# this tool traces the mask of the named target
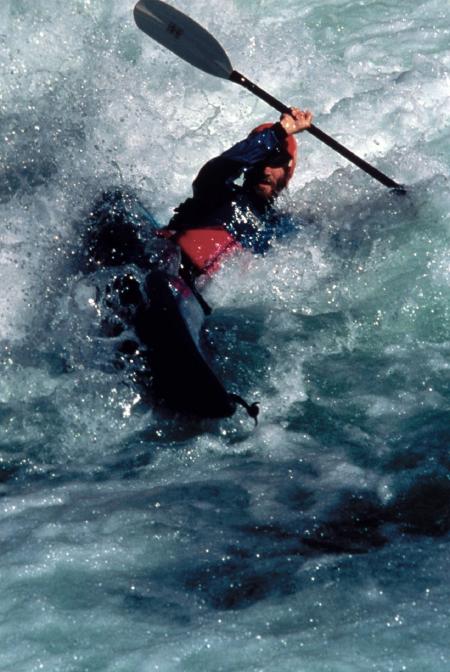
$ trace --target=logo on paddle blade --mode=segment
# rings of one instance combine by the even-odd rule
[[[167,31],[177,39],[179,39],[183,34],[183,29],[176,25],[176,24],[172,22],[167,25]]]

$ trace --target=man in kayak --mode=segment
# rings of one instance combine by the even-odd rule
[[[288,184],[294,172],[297,158],[297,143],[294,135],[309,128],[312,122],[312,113],[292,107],[290,114],[283,114],[279,122],[262,124],[254,129],[249,136],[203,166],[193,183],[193,195],[176,208],[174,217],[160,235],[172,240],[180,247],[182,255],[181,276],[192,285],[196,277],[203,274],[211,275],[217,269],[223,257],[238,248],[247,248],[256,253],[265,253],[277,231],[277,218],[273,206],[275,199]],[[244,176],[242,187],[234,181]]]
[[[227,254],[239,248],[264,253],[277,233],[278,219],[273,206],[275,199],[288,184],[295,170],[297,155],[296,134],[308,128],[312,120],[312,114],[294,107],[289,114],[282,115],[279,122],[262,124],[253,130],[248,137],[203,166],[193,184],[193,195],[178,207],[168,226],[161,229],[135,196],[116,190],[107,191],[91,211],[86,252],[87,269],[114,267],[98,312],[104,314],[102,323],[103,333],[119,339],[118,348],[121,360],[143,358],[135,377],[145,386],[151,386],[155,397],[174,409],[204,417],[223,417],[231,415],[240,403],[256,421],[258,404],[249,404],[238,395],[227,391],[210,366],[202,348],[200,336],[203,320],[199,303],[207,315],[211,311],[196,287],[196,278],[213,274]],[[242,175],[244,179],[241,187],[236,181]],[[133,330],[138,340],[130,337]]]
[[[243,247],[257,253],[265,253],[277,232],[278,216],[273,206],[275,199],[287,186],[295,170],[297,158],[297,143],[294,136],[310,127],[313,118],[310,112],[292,108],[290,114],[283,114],[278,123],[265,123],[258,126],[243,140],[204,165],[193,183],[193,195],[178,206],[169,224],[161,230],[152,216],[132,193],[128,194],[120,189],[109,190],[98,200],[90,214],[91,224],[87,230],[86,256],[90,270],[103,266],[117,266],[131,262],[145,269],[149,263],[146,244],[155,235],[171,240],[180,248],[182,255],[181,275],[191,282],[201,274],[211,275],[219,266],[219,261],[228,253]],[[235,181],[244,176],[242,187]]]

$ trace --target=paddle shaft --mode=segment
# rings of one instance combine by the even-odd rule
[[[404,187],[387,176],[376,168],[365,161],[356,155],[344,146],[315,126],[313,124],[306,130],[337,152],[356,165],[384,185],[397,190],[401,192],[405,191]],[[230,81],[234,82],[239,84],[266,102],[281,113],[290,113],[290,108],[262,89],[234,69],[229,76]]]
[[[135,19],[139,28],[162,45],[193,65],[212,75],[228,79],[239,84],[262,99],[281,113],[291,113],[289,108],[235,70],[223,48],[213,36],[201,26],[186,15],[172,7],[162,0],[138,0],[134,10]],[[395,189],[398,193],[405,193],[405,188],[359,157],[312,124],[307,130],[313,135],[387,187]]]

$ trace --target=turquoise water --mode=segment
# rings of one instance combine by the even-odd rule
[[[206,26],[224,44],[235,67],[285,102],[313,109],[317,125],[408,188],[407,197],[394,195],[310,136],[301,136],[299,169],[280,206],[296,226],[296,237],[277,244],[266,258],[231,261],[205,291],[215,309],[207,327],[224,382],[262,403],[258,429],[240,412],[231,420],[197,423],[160,418],[140,400],[126,373],[111,366],[111,343],[99,338],[92,280],[81,275],[78,264],[82,221],[101,188],[122,183],[133,187],[162,224],[189,193],[192,179],[203,162],[244,136],[256,123],[276,118],[267,106],[233,84],[207,76],[169,55],[134,28],[131,3],[104,0],[3,2],[0,7],[0,172],[0,206],[2,217],[0,324],[0,522],[2,579],[0,669],[5,671],[96,672],[162,671],[443,672],[449,669],[449,590],[450,230],[449,207],[450,11],[444,2],[253,1],[181,0],[176,5]]]

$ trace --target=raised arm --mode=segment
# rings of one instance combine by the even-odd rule
[[[263,162],[270,156],[282,151],[283,143],[287,133],[280,122],[258,133],[251,134],[246,138],[233,146],[217,157],[207,162],[200,171],[193,184],[194,198],[210,198],[212,193],[219,193],[225,188],[230,187],[234,180],[238,179],[243,172],[257,164]]]

